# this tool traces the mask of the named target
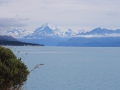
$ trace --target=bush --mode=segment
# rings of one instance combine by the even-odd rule
[[[19,90],[27,79],[27,77],[29,73],[29,72],[26,66],[21,60],[21,58],[17,58],[12,51],[8,48],[7,48],[0,46],[0,90]]]

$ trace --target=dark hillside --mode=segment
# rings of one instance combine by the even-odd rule
[[[45,46],[42,44],[28,43],[19,41],[11,36],[4,36],[0,35],[0,45],[5,45],[18,46]]]

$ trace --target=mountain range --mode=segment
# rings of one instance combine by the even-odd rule
[[[90,31],[82,33],[77,34],[76,37],[73,37],[64,42],[61,42],[57,45],[60,46],[75,46],[90,47],[119,47],[120,45],[120,29],[115,30],[111,30],[103,28],[103,29],[99,27],[100,28],[96,28]]]
[[[2,34],[12,36],[16,38],[22,38],[27,35],[31,34],[32,32],[19,28],[15,27],[17,28],[13,28],[12,30],[9,30]]]
[[[10,30],[4,33],[7,35],[11,35],[19,40],[24,42],[35,43],[41,44],[41,43],[47,46],[57,46],[55,45],[62,46],[119,46],[118,44],[120,40],[120,29],[113,30],[109,29],[111,30],[104,28],[96,28],[90,31],[86,32],[83,30],[73,31],[75,30],[67,29],[67,30],[62,28],[58,26],[54,26],[50,24],[46,23],[48,24],[45,24],[39,27],[32,32],[28,32],[27,30],[23,30],[19,28],[15,28],[12,30]]]
[[[68,40],[64,42],[60,42],[58,45],[59,46],[74,46],[89,47],[120,47],[120,37],[94,37],[90,38],[80,37],[75,37],[71,38]]]
[[[103,36],[113,36],[117,35],[120,36],[120,29],[113,30],[109,29],[111,30],[104,28],[103,29],[99,27],[97,28],[96,28],[92,30],[87,32],[83,32],[76,35],[83,35],[81,36],[89,35],[93,35],[100,36],[98,35]]]

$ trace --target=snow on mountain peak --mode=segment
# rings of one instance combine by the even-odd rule
[[[56,28],[51,24],[47,23],[45,24],[44,24],[39,28],[43,29],[47,27],[48,27],[53,30]]]
[[[16,38],[22,38],[27,35],[33,32],[28,31],[30,32],[27,31],[27,30],[15,27],[16,28],[14,28],[11,30],[6,31],[5,34],[6,35],[12,36]]]
[[[44,24],[35,30],[33,34],[27,36],[24,38],[34,38],[32,37],[37,38],[43,37],[41,38],[46,37],[50,37],[48,36],[53,37],[63,37],[61,38],[67,37],[67,38],[75,35],[77,33],[70,29],[67,30],[62,28],[58,26],[54,26],[48,23],[47,23],[45,24]]]
[[[56,37],[60,38],[58,37],[63,38],[69,38],[74,36],[78,34],[79,33],[81,32],[79,31],[74,31],[70,29],[64,29],[59,26],[54,26],[51,24],[47,23],[42,25],[32,32],[28,31],[24,29],[18,28],[14,28],[11,30],[5,32],[5,35],[9,35],[14,37],[17,38],[40,38],[51,37],[58,38]]]

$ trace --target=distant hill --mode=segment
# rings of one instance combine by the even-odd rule
[[[42,44],[28,43],[19,41],[16,39],[10,36],[4,36],[0,35],[0,45],[6,45],[19,46],[45,46]]]
[[[71,38],[65,42],[61,42],[57,45],[60,46],[74,46],[89,47],[120,47],[120,37],[94,37],[90,38],[80,37],[73,37],[75,38]]]
[[[4,35],[0,35],[0,40],[13,41],[18,41],[18,40],[11,36]]]
[[[42,44],[40,44],[28,43],[17,41],[10,41],[2,40],[1,42],[0,40],[0,45],[10,46],[8,45],[13,46],[45,46]]]

